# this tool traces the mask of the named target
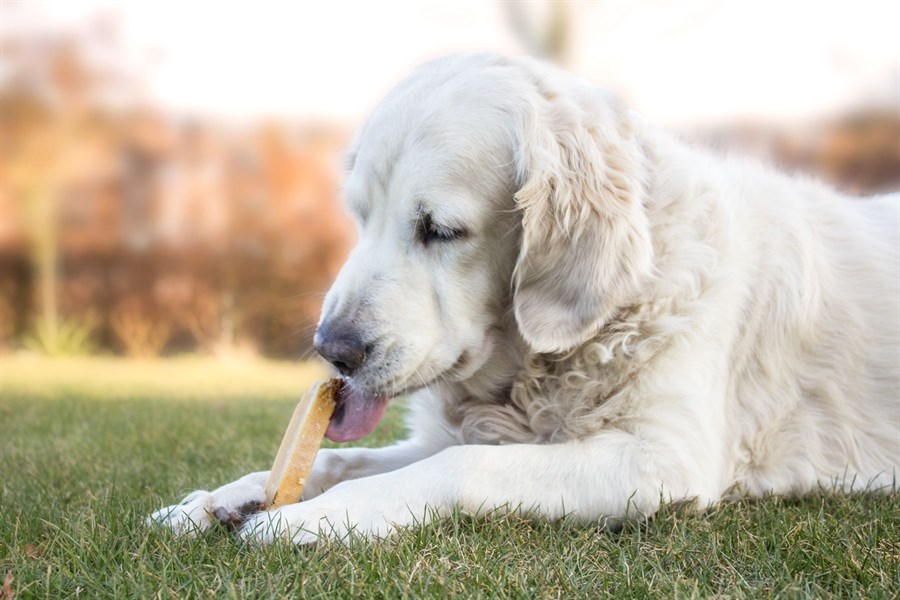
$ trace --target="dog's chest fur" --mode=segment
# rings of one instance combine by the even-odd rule
[[[496,385],[494,393],[481,395],[463,392],[445,396],[444,412],[464,443],[502,444],[507,443],[552,443],[588,437],[608,427],[622,425],[629,416],[639,381],[639,373],[666,344],[666,336],[660,335],[653,322],[659,314],[673,310],[669,302],[657,302],[623,310],[592,339],[573,350],[562,354],[544,354],[523,352],[521,343],[515,345],[519,353],[513,366],[507,363],[502,384]]]

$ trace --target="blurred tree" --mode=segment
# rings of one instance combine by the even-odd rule
[[[90,108],[90,95],[100,77],[84,66],[72,41],[64,40],[36,53],[26,40],[6,40],[0,51],[11,72],[0,92],[0,120],[3,141],[0,156],[7,185],[13,196],[21,199],[26,238],[35,271],[39,308],[36,339],[47,351],[59,352],[71,335],[61,335],[62,327],[58,306],[58,280],[60,224],[60,200],[65,193],[84,184],[85,179],[108,173],[115,161],[110,129]],[[66,323],[65,332],[91,327],[88,323]]]
[[[274,122],[241,125],[168,114],[139,100],[109,105],[105,97],[128,98],[133,79],[104,67],[117,61],[90,62],[98,44],[115,54],[115,38],[107,22],[103,35],[91,37],[91,52],[79,47],[85,40],[71,31],[15,39],[5,36],[0,48],[0,233],[0,348],[18,341],[49,352],[81,352],[92,345],[142,356],[163,352],[246,352],[249,348],[274,356],[301,356],[308,352],[323,296],[350,248],[354,230],[338,204],[337,156],[347,132],[335,125]],[[787,139],[769,136],[761,148],[797,169],[818,173],[844,189],[860,194],[896,189],[900,167],[900,116],[862,114],[849,119],[814,124]],[[539,2],[504,4],[511,26],[532,53],[566,64],[574,54],[574,29],[583,6],[575,3]],[[759,132],[744,131],[731,124],[715,135],[733,148],[735,141],[759,139]]]
[[[505,2],[500,5],[504,8],[510,26],[513,32],[521,41],[529,53],[537,57],[550,59],[558,64],[565,66],[569,60],[572,42],[572,18],[578,7],[576,3],[554,0],[532,2]]]

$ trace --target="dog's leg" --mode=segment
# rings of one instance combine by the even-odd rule
[[[702,479],[703,468],[676,446],[657,444],[624,432],[608,432],[586,441],[546,445],[455,446],[404,468],[341,483],[314,499],[251,517],[241,530],[242,537],[266,542],[284,536],[298,543],[310,543],[321,537],[344,537],[350,529],[366,537],[382,537],[405,525],[424,522],[458,508],[475,515],[495,510],[519,510],[553,519],[569,514],[584,522],[652,515],[662,501],[696,498],[700,503],[711,503],[717,495],[714,481]]]
[[[148,523],[154,523],[168,527],[177,533],[196,534],[209,528],[217,522],[229,527],[237,526],[249,515],[261,509],[266,501],[264,487],[269,475],[269,470],[252,473],[212,491],[198,490],[191,493],[179,504],[166,507],[156,511],[146,519]],[[391,446],[376,449],[358,448],[324,449],[319,452],[305,489],[304,498],[310,498],[342,481],[369,476],[401,468],[438,451],[411,439]]]
[[[454,503],[463,510],[476,514],[497,509],[519,510],[552,519],[569,515],[582,522],[644,518],[654,515],[662,502],[693,500],[704,506],[713,503],[719,496],[714,478],[703,470],[696,459],[677,447],[664,445],[623,432],[609,432],[590,440],[568,444],[528,446],[521,453],[512,446],[459,448],[448,453],[451,461],[461,466],[459,487],[453,491]],[[483,466],[472,469],[476,463]]]
[[[357,479],[396,470],[428,457],[438,451],[412,440],[405,440],[388,447],[374,448],[344,448],[320,450],[304,490],[303,499],[307,501],[343,481]]]

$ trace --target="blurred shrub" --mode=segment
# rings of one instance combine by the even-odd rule
[[[23,346],[29,350],[52,356],[82,356],[92,353],[97,349],[97,345],[92,338],[92,334],[96,326],[96,320],[91,317],[80,320],[74,319],[68,319],[52,324],[44,320],[39,320],[31,333],[25,336],[23,340]]]
[[[134,74],[115,70],[117,49],[114,35],[97,36],[88,53],[78,37],[53,34],[46,36],[5,36],[0,49],[0,249],[0,349],[20,344],[49,353],[81,353],[96,348],[143,356],[190,351],[214,353],[245,347],[273,356],[301,356],[308,352],[323,296],[349,250],[354,232],[338,204],[338,155],[346,139],[344,128],[328,124],[268,123],[229,124],[201,118],[169,115],[144,101]],[[703,141],[765,156],[790,169],[813,173],[856,195],[900,188],[900,117],[895,113],[864,113],[786,130],[763,124],[724,127],[693,133]],[[558,59],[565,54],[562,36],[566,10],[556,7],[545,32],[532,31],[534,42]]]
[[[874,108],[811,122],[777,126],[766,123],[729,124],[686,132],[686,137],[720,151],[725,150],[759,157],[787,171],[814,175],[849,194],[861,196],[897,191],[900,187],[900,114]]]
[[[254,123],[235,126],[201,119],[169,116],[136,98],[131,74],[110,72],[108,65],[94,65],[75,38],[22,39],[6,38],[0,52],[6,73],[0,82],[0,293],[0,347],[21,343],[50,353],[94,339],[98,347],[139,356],[188,351],[217,352],[230,347],[253,347],[269,355],[300,356],[308,350],[320,302],[352,242],[352,230],[337,202],[337,163],[346,133],[340,128],[322,124]],[[78,315],[97,314],[90,336],[79,326]],[[31,332],[27,323],[42,323]]]
[[[131,296],[120,302],[113,310],[110,317],[111,328],[129,356],[136,358],[154,357],[158,356],[169,340],[172,332],[172,324],[169,318],[149,305],[145,299],[135,296]]]

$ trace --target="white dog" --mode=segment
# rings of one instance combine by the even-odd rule
[[[895,489],[900,464],[900,196],[851,200],[815,182],[781,175],[746,162],[724,161],[690,148],[622,107],[614,97],[554,68],[526,59],[480,54],[445,58],[422,66],[391,92],[362,129],[351,155],[344,196],[358,224],[359,241],[326,298],[316,342],[319,352],[343,372],[350,384],[327,435],[336,441],[360,438],[375,427],[390,397],[409,395],[411,437],[388,448],[321,450],[303,502],[265,513],[241,514],[262,501],[267,472],[254,473],[214,491],[192,493],[182,504],[156,511],[151,519],[183,532],[197,532],[216,522],[246,519],[239,533],[243,538],[267,541],[283,535],[298,543],[345,536],[349,529],[372,538],[461,509],[471,513],[515,509],[552,519],[567,514],[589,523],[651,514],[665,501],[688,501],[701,509],[730,494],[800,494],[813,490]]]

